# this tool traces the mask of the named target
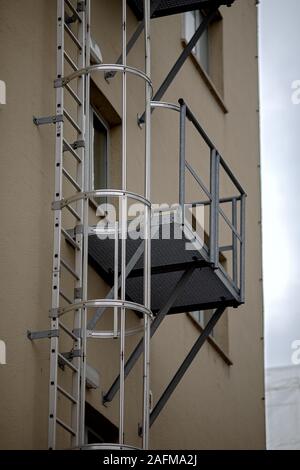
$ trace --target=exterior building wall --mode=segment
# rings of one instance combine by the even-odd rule
[[[43,330],[49,328],[48,311],[50,306],[53,232],[53,216],[50,208],[54,190],[54,156],[55,126],[35,127],[31,117],[55,114],[55,98],[53,80],[56,74],[56,0],[0,0],[0,79],[7,83],[7,105],[0,109],[1,238],[1,338],[7,344],[7,365],[0,367],[0,448],[45,448],[47,444],[49,353],[49,340],[30,342],[26,335],[27,330]],[[218,98],[192,58],[188,59],[163,99],[172,102],[184,98],[247,192],[246,289],[246,303],[238,309],[228,309],[228,355],[234,364],[230,367],[211,344],[205,344],[151,430],[151,448],[244,449],[260,449],[265,447],[263,359],[263,331],[261,251],[257,41],[257,12],[254,0],[238,0],[231,8],[221,8],[223,36],[223,99]],[[151,341],[151,387],[155,403],[200,332],[199,328],[186,314],[168,316]],[[153,202],[178,203],[178,114],[157,109],[153,115],[152,151],[153,155],[152,182]],[[152,21],[152,79],[156,90],[182,50],[182,17],[177,15]],[[143,193],[143,131],[136,125],[136,117],[143,109],[144,85],[135,78],[128,78],[128,190]],[[106,1],[92,0],[92,36],[100,46],[105,63],[114,63],[121,51],[121,3],[117,0]],[[105,408],[101,403],[101,392],[107,390],[118,371],[118,342],[107,340],[89,343],[89,363],[101,372],[101,391],[87,391],[87,400],[117,426],[118,417],[117,398]],[[118,76],[108,84],[99,73],[92,80],[110,105],[106,106],[97,91],[94,104],[111,125],[111,157],[110,178],[112,186],[120,182],[120,146],[121,82]],[[137,430],[141,415],[142,366],[140,361],[126,381],[126,442],[140,446]],[[190,161],[197,170],[205,172],[204,163],[199,158],[199,139],[191,131],[188,135]],[[90,267],[90,298],[100,297],[106,294],[108,287]],[[127,58],[129,64],[143,69],[143,41],[142,37]],[[137,25],[134,15],[129,10],[129,35]],[[133,314],[128,316],[128,325],[138,325],[140,320]],[[110,328],[110,318],[101,319],[101,328]],[[137,338],[128,339],[128,353],[134,348]],[[224,181],[224,192],[230,190]],[[197,196],[190,186],[191,196]]]

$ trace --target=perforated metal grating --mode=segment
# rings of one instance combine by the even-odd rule
[[[152,18],[162,17],[194,10],[202,8],[208,8],[212,6],[216,5],[217,7],[222,5],[231,6],[235,0],[170,0],[161,0],[158,6],[152,15]],[[143,0],[128,0],[128,4],[132,9],[139,20],[143,19]],[[151,5],[155,4],[155,0],[151,0]]]
[[[220,269],[214,270],[209,263],[206,249],[196,250],[185,250],[187,239],[172,239],[167,240],[161,238],[152,240],[152,295],[151,303],[153,313],[157,312],[164,304],[184,271],[192,265],[196,266],[191,278],[174,304],[169,313],[175,313],[212,308],[216,308],[220,306],[236,306],[240,303],[239,294],[232,283]],[[111,285],[113,284],[114,255],[114,240],[99,240],[95,234],[89,237],[89,253],[90,263],[99,274]],[[127,290],[128,300],[143,304],[143,281],[141,276],[143,267],[143,254],[127,279]],[[127,263],[136,251],[142,240],[127,239]],[[174,225],[170,224],[170,233],[174,233]]]

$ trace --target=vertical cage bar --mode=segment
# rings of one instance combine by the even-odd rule
[[[126,49],[127,35],[127,5],[126,0],[122,0],[122,60],[124,68],[122,76],[122,189],[125,191],[127,187],[127,76],[125,67],[127,63],[127,53]],[[124,413],[125,409],[124,405],[125,397],[125,374],[124,370],[125,364],[125,339],[126,317],[126,312],[125,308],[121,308],[120,319],[120,385],[119,408],[119,443],[124,445]],[[127,223],[127,197],[123,195],[121,202],[121,297],[124,301],[126,297],[126,245]]]
[[[185,162],[186,164],[185,158],[186,136],[186,104],[182,102],[180,105],[180,131],[179,154],[179,202],[181,209],[182,223],[184,223],[184,218],[185,196]]]
[[[238,255],[237,251],[238,247],[238,242],[236,234],[232,231],[232,278],[235,285],[237,288],[238,278]],[[233,198],[232,203],[232,224],[235,229],[237,229],[237,202],[236,198]]]
[[[219,256],[218,242],[219,220],[219,177],[220,157],[216,149],[212,149],[210,159],[210,190],[211,194],[210,217],[210,261],[216,269],[218,268]]]
[[[241,198],[240,207],[240,215],[241,235],[242,241],[240,245],[240,298],[241,302],[245,302],[245,236],[246,232],[245,225],[245,211],[246,195],[242,194]]]
[[[58,346],[58,337],[52,337],[50,343],[50,374],[49,397],[49,414],[48,437],[48,449],[56,449],[56,429],[57,407],[57,390]],[[61,229],[62,217],[61,210],[54,210],[54,243],[53,262],[52,285],[52,311],[59,308],[60,276],[61,240]],[[55,201],[59,201],[62,196],[63,136],[63,121],[56,124],[55,187]],[[63,54],[64,46],[64,0],[58,0],[57,5],[57,78],[62,77],[64,72],[64,58]],[[64,92],[62,87],[56,88],[56,113],[61,114],[64,104]],[[51,330],[58,330],[59,326],[58,318],[51,318]]]
[[[118,260],[119,256],[118,252],[119,242],[119,225],[117,221],[115,224],[115,231],[114,252],[114,299],[117,300],[118,298],[118,293],[119,289],[118,284]],[[114,338],[117,338],[118,334],[118,307],[114,307],[114,325],[113,323]]]
[[[85,443],[85,405],[86,383],[86,347],[87,339],[86,335],[87,325],[87,310],[85,306],[81,311],[81,367],[80,410],[79,444],[82,445]],[[85,78],[85,124],[84,128],[85,136],[84,163],[84,181],[83,183],[84,191],[88,191],[89,187],[90,150],[90,111],[90,76],[88,73]],[[88,250],[89,206],[89,201],[87,197],[83,202],[83,247],[82,278],[82,299],[87,301],[88,295]],[[90,65],[90,0],[86,0],[85,7],[86,7],[85,36],[85,61],[87,66]]]
[[[151,324],[148,315],[144,315],[144,348],[143,381],[143,449],[148,449],[149,445],[149,430],[150,408],[150,328]],[[151,197],[151,87],[147,82],[145,85],[145,196],[149,201]],[[144,264],[144,303],[147,308],[151,309],[151,207],[145,206],[145,241]],[[151,48],[150,25],[150,0],[144,0],[145,50],[145,73],[149,78],[151,75]]]

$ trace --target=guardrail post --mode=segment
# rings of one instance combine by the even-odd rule
[[[219,177],[220,157],[218,153],[215,148],[211,150],[210,163],[210,191],[211,195],[210,216],[210,261],[214,267],[214,268],[218,268],[219,262],[219,196]]]
[[[245,210],[246,194],[242,194],[241,196],[240,219],[241,238],[240,261],[240,298],[241,302],[245,302]]]
[[[236,234],[232,230],[232,278],[235,285],[237,288],[238,276],[238,253],[237,255],[238,242]],[[233,227],[237,230],[237,199],[233,197],[232,202],[232,223]]]

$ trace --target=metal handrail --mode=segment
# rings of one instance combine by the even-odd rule
[[[210,206],[210,239],[209,248],[210,262],[215,268],[219,268],[219,255],[221,251],[219,243],[219,215],[223,218],[225,222],[232,232],[232,244],[227,246],[228,251],[232,251],[232,280],[236,288],[239,289],[241,302],[244,302],[244,295],[245,281],[244,277],[245,263],[245,203],[246,193],[228,165],[224,160],[207,134],[183,99],[179,99],[180,111],[180,161],[179,202],[184,212],[185,200],[185,172],[187,168],[206,195],[208,200],[193,202],[188,205],[194,206],[199,205]],[[210,150],[210,188],[209,190],[198,174],[186,159],[185,153],[186,125],[186,118],[190,121],[206,143]],[[235,187],[239,192],[239,194],[231,197],[219,198],[219,191],[220,165]],[[232,207],[232,222],[220,206],[225,203],[231,203]],[[237,202],[240,202],[240,231],[237,227]],[[240,243],[240,274],[238,283],[238,240]]]

